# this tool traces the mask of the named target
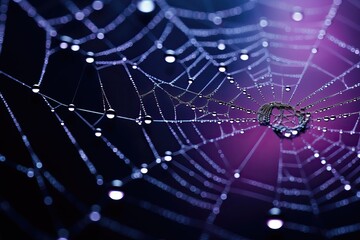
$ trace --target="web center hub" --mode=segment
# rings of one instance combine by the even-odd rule
[[[309,122],[311,115],[310,113],[306,113],[303,109],[299,110],[292,106],[291,105],[279,102],[272,102],[262,105],[259,109],[257,115],[257,119],[260,125],[264,126],[268,126],[272,128],[275,133],[281,138],[293,138],[306,131],[308,122]]]

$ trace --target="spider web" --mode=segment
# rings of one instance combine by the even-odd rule
[[[48,3],[32,0],[2,0],[0,6],[1,94],[2,130],[8,137],[1,148],[2,180],[10,183],[12,188],[4,183],[0,205],[3,213],[34,239],[75,239],[92,238],[105,239],[262,239],[266,237],[299,239],[340,238],[357,236],[360,218],[354,215],[360,200],[358,171],[360,154],[359,127],[359,84],[360,52],[357,45],[359,3],[351,0],[318,1],[313,3],[256,0],[252,1],[190,2],[158,0],[128,1],[52,1]],[[293,111],[273,110],[268,114],[277,123],[259,124],[258,110],[269,103],[291,106]],[[285,226],[276,231],[267,229],[268,210],[274,207],[281,209]],[[306,127],[296,130],[295,111],[303,111],[308,120]],[[273,128],[276,124],[283,127],[280,134]],[[32,199],[21,200],[26,193]]]

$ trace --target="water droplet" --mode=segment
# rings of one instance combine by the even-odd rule
[[[235,82],[235,80],[232,76],[228,75],[227,78],[229,81],[229,83],[234,84]]]
[[[296,9],[292,14],[292,19],[297,22],[301,21],[302,19],[303,21],[303,17],[304,17],[302,12],[298,9]]]
[[[123,183],[122,182],[121,180],[116,179],[111,182],[112,186],[117,187],[121,187]]]
[[[80,50],[80,46],[76,44],[75,44],[71,46],[71,50],[74,51],[79,51]]]
[[[100,137],[102,134],[102,129],[100,128],[96,128],[95,131],[95,135],[96,137]]]
[[[146,167],[142,167],[140,170],[141,173],[144,174],[148,173],[148,168]]]
[[[68,43],[64,42],[61,42],[60,44],[60,48],[63,49],[69,48],[68,47]]]
[[[241,53],[240,55],[240,59],[244,61],[247,61],[249,59],[249,55],[248,54],[244,52],[245,53]]]
[[[170,151],[166,151],[165,153],[164,160],[169,162],[170,161],[172,160],[172,152]]]
[[[101,10],[103,7],[103,2],[98,0],[97,0],[93,2],[92,5],[93,9],[96,10]]]
[[[79,21],[83,20],[85,16],[85,14],[83,12],[79,11],[80,12],[76,12],[75,15],[75,19]]]
[[[218,67],[219,72],[226,72],[227,71],[227,67],[222,64],[219,66]]]
[[[120,200],[124,197],[124,193],[122,191],[118,190],[111,190],[108,192],[108,196],[113,200]]]
[[[138,0],[137,7],[140,12],[146,13],[149,13],[153,11],[154,11],[155,7],[154,1],[152,0],[140,0],[139,2]]]
[[[100,213],[96,211],[92,211],[89,215],[90,220],[96,222],[100,220],[101,218],[101,217]]]
[[[215,18],[214,16],[212,20],[214,24],[219,25],[222,23],[222,18],[218,16],[215,16]]]
[[[92,57],[87,57],[86,60],[87,63],[93,63],[95,59]]]
[[[72,112],[75,111],[75,105],[73,104],[69,104],[68,106],[68,110]]]
[[[220,41],[217,46],[218,49],[221,50],[225,50],[226,46],[222,41]]]
[[[176,60],[176,56],[174,51],[172,50],[167,50],[165,54],[165,61],[168,63],[174,63]]]
[[[268,26],[268,21],[265,19],[261,19],[259,23],[259,24],[261,27],[265,27]]]
[[[103,32],[99,32],[98,34],[97,32],[97,38],[101,40],[102,38],[103,40],[105,36]]]
[[[326,167],[327,172],[328,171],[331,171],[332,169],[331,165],[328,164]]]
[[[34,84],[32,87],[32,92],[35,93],[39,93],[40,91],[40,86],[38,84]]]
[[[156,46],[158,49],[162,49],[163,47],[163,45],[161,41],[156,41]]]
[[[345,190],[347,191],[351,190],[351,185],[347,184],[345,184],[344,187]]]
[[[291,132],[285,132],[284,135],[285,137],[289,138],[291,136]]]
[[[52,205],[53,201],[52,197],[48,196],[47,195],[44,199],[44,204],[50,206],[48,205]]]
[[[112,119],[116,117],[116,113],[114,109],[110,108],[107,110],[106,111],[106,116],[108,119]]]
[[[151,124],[153,121],[152,117],[150,115],[146,115],[144,118],[144,123],[147,124]]]
[[[279,229],[283,226],[284,222],[282,219],[281,212],[280,208],[274,207],[273,208],[269,210],[269,218],[267,222],[267,226],[271,229],[275,230]]]

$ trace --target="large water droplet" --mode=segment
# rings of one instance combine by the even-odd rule
[[[146,115],[144,118],[144,123],[147,124],[151,124],[153,121],[152,117],[150,115]]]
[[[114,109],[110,108],[107,110],[106,111],[106,116],[108,119],[112,119],[116,117],[116,113]]]
[[[38,84],[34,84],[32,87],[32,92],[35,93],[39,93],[40,91],[40,86]]]
[[[165,54],[165,61],[168,63],[174,63],[176,60],[176,56],[174,51],[172,50],[167,50]]]

